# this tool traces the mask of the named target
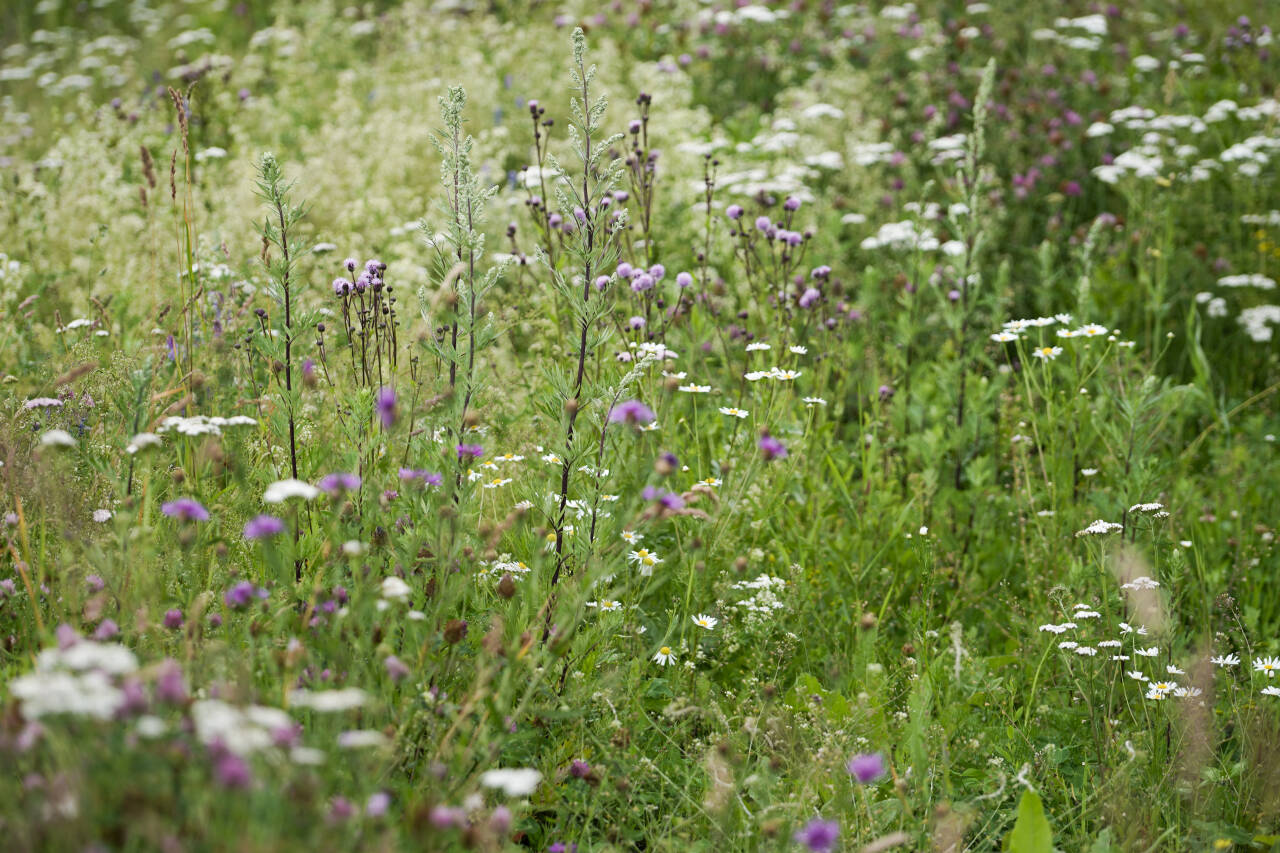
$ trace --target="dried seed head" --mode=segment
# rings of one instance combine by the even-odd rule
[[[454,619],[447,622],[443,629],[443,634],[446,641],[451,644],[456,644],[460,642],[467,636],[468,628],[468,623],[464,620]]]

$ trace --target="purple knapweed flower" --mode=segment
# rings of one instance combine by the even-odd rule
[[[327,820],[331,823],[339,823],[349,819],[355,814],[355,808],[348,799],[340,795],[333,798],[330,802],[330,808]]]
[[[681,495],[677,493],[671,492],[651,486],[646,486],[642,492],[642,497],[647,501],[653,501],[659,503],[665,508],[671,510],[678,510],[684,508],[685,502]]]
[[[827,853],[833,849],[839,835],[839,825],[834,821],[825,821],[820,818],[815,817],[793,835],[793,841],[802,844],[815,853]]]
[[[775,459],[786,458],[788,454],[787,448],[776,438],[765,432],[758,441],[758,446],[767,462]]]
[[[240,581],[224,594],[224,603],[232,609],[238,610],[249,606],[255,598],[264,599],[268,596],[267,590],[257,587],[249,581]]]
[[[183,521],[207,521],[210,517],[208,511],[197,501],[191,498],[181,498],[162,504],[161,511],[167,516]]]
[[[350,473],[333,473],[322,477],[317,486],[331,496],[337,496],[344,492],[359,490],[362,481],[358,475]]]
[[[231,789],[247,789],[252,783],[251,769],[245,760],[229,750],[220,749],[214,759],[214,776],[220,786]]]
[[[174,659],[165,659],[160,666],[155,688],[155,695],[157,700],[164,703],[176,705],[184,704],[189,699],[181,667]]]
[[[394,389],[384,387],[379,390],[376,401],[376,408],[384,429],[388,429],[394,424],[396,417],[396,397]]]
[[[367,802],[365,811],[366,816],[375,818],[384,816],[387,812],[391,802],[391,796],[382,790],[371,795]]]
[[[261,514],[245,523],[243,535],[246,540],[255,541],[270,538],[282,533],[285,529],[285,524],[281,519],[267,514]]]
[[[393,655],[388,657],[384,660],[384,664],[389,675],[393,681],[400,681],[412,673],[410,668],[397,657]]]
[[[861,784],[870,784],[882,778],[887,772],[885,761],[883,755],[879,753],[866,753],[853,756],[846,765],[847,772]]]
[[[641,401],[633,399],[619,403],[610,409],[607,419],[608,423],[625,423],[631,425],[647,424],[653,422],[656,416],[652,410]]]

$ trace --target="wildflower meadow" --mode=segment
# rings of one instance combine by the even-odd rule
[[[1013,853],[1280,850],[1280,349],[1280,81],[1274,0],[842,3],[837,0],[369,0],[15,0],[0,7],[0,849],[18,851],[1009,851]]]

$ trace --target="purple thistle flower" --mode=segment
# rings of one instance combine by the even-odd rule
[[[459,460],[463,460],[469,457],[471,459],[478,459],[482,457],[484,453],[482,445],[478,444],[469,444],[461,443],[457,445],[456,450]]]
[[[158,701],[170,704],[181,705],[187,701],[188,695],[181,667],[177,662],[168,658],[161,663],[155,689],[155,696]]]
[[[380,791],[371,795],[367,802],[365,812],[368,817],[383,817],[387,812],[391,802],[390,794]]]
[[[655,420],[655,415],[653,411],[639,400],[629,400],[618,404],[611,408],[607,417],[607,422],[611,424],[616,423],[625,423],[631,425],[647,424]]]
[[[861,784],[868,784],[880,780],[887,772],[885,761],[883,755],[879,753],[867,753],[855,755],[846,765],[847,772]]]
[[[693,283],[693,279],[690,273],[683,271],[677,274],[676,279],[677,286],[681,288],[689,288]]]
[[[322,477],[317,486],[331,496],[338,496],[343,492],[359,490],[362,480],[358,475],[350,473],[333,473]]]
[[[181,498],[162,504],[161,511],[167,516],[184,521],[207,521],[210,517],[208,511],[197,501],[191,498]]]
[[[786,447],[776,438],[765,432],[759,440],[758,445],[763,454],[766,461],[771,461],[775,459],[785,458],[789,455]]]
[[[660,504],[665,508],[671,510],[678,510],[684,508],[685,502],[681,495],[677,493],[671,492],[651,486],[646,486],[642,493],[642,497],[648,501],[655,501]]]
[[[104,618],[92,636],[95,640],[102,641],[108,640],[113,638],[119,634],[120,630],[117,623],[110,618]]]
[[[384,660],[384,664],[389,675],[393,681],[400,681],[409,675],[411,671],[409,667],[395,656],[393,655],[388,657]]]
[[[827,853],[833,849],[839,835],[839,825],[834,821],[825,821],[817,816],[794,834],[793,840],[806,846],[815,853]]]
[[[214,759],[214,775],[216,780],[221,786],[231,789],[247,789],[252,783],[252,774],[249,766],[244,759],[223,748]]]
[[[350,280],[342,277],[334,278],[332,286],[334,294],[338,296],[342,296],[351,292],[355,286]]]
[[[285,529],[285,524],[281,519],[267,514],[261,514],[246,522],[243,532],[244,539],[252,541],[266,539],[282,533]]]
[[[175,630],[182,627],[184,621],[183,612],[179,609],[169,609],[164,615],[162,623],[166,629]]]
[[[251,604],[254,598],[265,599],[268,595],[267,590],[257,587],[249,581],[240,581],[224,594],[224,603],[229,607],[236,610],[243,609]]]
[[[799,307],[807,309],[819,300],[821,294],[818,289],[810,287],[806,289],[799,299],[798,302]]]
[[[580,759],[573,759],[569,769],[569,774],[575,778],[584,779],[589,775],[591,771],[590,765],[586,762]]]
[[[394,389],[383,387],[378,392],[376,403],[376,408],[384,429],[389,429],[394,424],[396,417],[396,397]]]
[[[355,813],[355,808],[348,799],[340,795],[333,798],[330,802],[330,808],[328,819],[329,823],[338,823],[346,820],[352,817]]]
[[[740,205],[732,204],[726,208],[726,216],[731,220],[736,221],[742,217],[744,210]]]

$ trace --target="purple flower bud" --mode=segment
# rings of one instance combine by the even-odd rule
[[[878,390],[878,394],[880,401],[885,402],[892,398],[895,392],[891,386],[885,385],[881,385]]]
[[[643,126],[639,119],[632,119],[629,123],[628,127],[630,134],[638,134]]]
[[[628,323],[630,329],[635,330],[639,330],[644,328],[646,324],[646,320],[643,316],[635,315],[630,317]]]
[[[349,273],[354,273],[359,263],[357,259],[349,257],[344,262],[344,266]]]
[[[169,609],[163,616],[162,623],[166,629],[175,630],[183,626],[184,618],[181,609]]]

